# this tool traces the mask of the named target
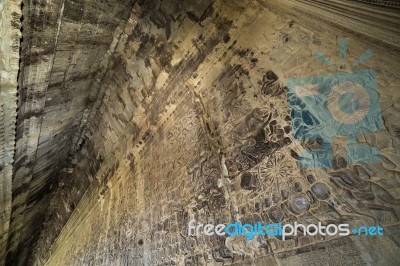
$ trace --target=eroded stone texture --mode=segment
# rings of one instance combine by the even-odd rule
[[[130,1],[82,1],[58,0],[56,1],[23,1],[23,40],[21,46],[21,56],[18,123],[13,180],[13,202],[7,252],[7,265],[15,264],[24,265],[40,232],[46,210],[50,200],[47,194],[57,186],[59,175],[66,164],[69,153],[75,150],[76,142],[75,136],[90,106],[91,92],[90,88],[100,60],[108,49],[112,41],[111,33],[127,15],[125,11],[130,8]]]
[[[21,12],[20,1],[14,1],[6,0],[0,2],[0,265],[4,264],[5,257],[9,232],[10,218],[12,206],[12,167],[14,156],[15,134],[15,127],[17,112],[17,83],[20,42]]]
[[[272,0],[268,1],[218,0],[184,1],[178,0],[150,1],[29,1],[24,3],[23,38],[13,185],[12,214],[7,207],[2,218],[9,216],[10,226],[0,229],[2,241],[8,238],[6,265],[207,265],[330,265],[399,264],[399,168],[400,162],[399,145],[400,87],[399,66],[399,15],[387,7],[392,1],[380,2],[372,7],[351,1],[333,1],[321,6],[314,1]],[[334,156],[331,169],[301,169],[298,162],[303,151],[321,148],[325,144],[321,138],[299,141],[292,137],[292,124],[287,96],[286,81],[290,78],[349,71],[349,62],[354,62],[366,49],[372,49],[375,55],[352,70],[371,68],[376,70],[384,130],[360,136],[358,141],[374,145],[383,156],[380,164],[349,163],[344,139],[333,139]],[[227,223],[237,221],[244,223],[349,223],[353,226],[379,224],[385,228],[385,237],[294,236],[284,241],[276,237],[257,237],[248,242],[243,237],[188,236],[188,223],[193,218],[198,223]],[[339,65],[340,59],[337,36],[346,36],[349,41],[345,66],[341,69],[330,68],[315,59],[316,52],[322,52]],[[3,200],[10,208],[10,176],[3,183],[9,192]],[[1,137],[13,131],[14,119],[2,119],[11,125]],[[335,12],[340,4],[344,12]],[[1,141],[10,147],[13,141]]]
[[[299,155],[305,149],[314,149],[323,144],[317,139],[313,142],[293,141],[285,85],[287,78],[336,72],[315,59],[314,54],[319,50],[336,62],[341,61],[335,35],[349,33],[329,24],[311,22],[299,12],[294,22],[283,7],[262,1],[222,1],[152,1],[135,3],[127,20],[114,33],[114,39],[92,85],[98,93],[82,127],[80,138],[81,151],[70,158],[73,166],[63,175],[31,263],[53,265],[229,265],[253,263],[260,265],[312,265],[397,264],[400,248],[395,236],[399,236],[399,130],[397,120],[400,114],[398,56],[366,39],[349,34],[348,62],[354,62],[366,49],[374,49],[374,56],[356,69],[373,68],[377,71],[384,130],[364,136],[362,141],[374,145],[382,153],[382,163],[348,165],[343,139],[334,140],[335,157],[332,169],[301,169],[298,165]],[[237,220],[246,223],[264,222],[333,223],[348,222],[354,226],[380,223],[389,234],[380,238],[325,236],[297,236],[283,241],[275,237],[258,237],[248,242],[240,237],[229,238],[217,236],[187,236],[188,222],[193,218],[199,223],[229,223]],[[47,249],[66,222],[49,254]],[[396,49],[396,35],[391,44]]]

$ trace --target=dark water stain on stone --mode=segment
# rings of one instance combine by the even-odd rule
[[[302,195],[297,195],[292,198],[290,205],[291,209],[294,213],[299,214],[303,213],[308,210],[309,206],[310,208],[310,204],[305,195],[300,194]]]
[[[262,84],[261,93],[266,95],[277,96],[281,95],[284,91],[283,85],[279,82],[279,78],[272,70],[268,70],[264,75],[262,79]]]
[[[302,186],[300,182],[295,182],[294,189],[296,192],[301,192],[302,190]]]
[[[276,203],[280,201],[281,197],[277,194],[273,194],[272,199],[273,202]]]
[[[307,181],[311,184],[313,184],[315,181],[315,177],[312,175],[307,175]]]
[[[271,221],[275,223],[279,222],[283,220],[284,216],[283,210],[280,207],[276,206],[272,206],[267,212],[268,216],[271,220]]]
[[[311,190],[316,197],[321,200],[324,200],[328,198],[330,194],[330,193],[322,183],[314,183],[316,184],[312,185]]]
[[[265,207],[270,207],[272,203],[272,201],[270,197],[264,199],[264,203]]]
[[[223,38],[224,43],[228,43],[230,39],[230,35],[228,33],[224,35]]]
[[[291,156],[292,157],[297,160],[300,158],[298,154],[297,155],[297,151],[296,153],[293,149],[290,150]]]
[[[338,169],[342,169],[346,167],[347,167],[347,161],[341,156],[337,156],[333,159],[332,163],[333,169],[338,170]]]
[[[254,185],[254,177],[250,172],[246,172],[241,175],[241,182],[240,184],[243,189],[249,190],[253,189]]]
[[[283,199],[287,199],[289,196],[289,189],[286,188],[281,190],[281,194]]]
[[[330,174],[333,178],[341,184],[347,187],[351,187],[355,185],[354,180],[346,173],[342,171],[338,171]]]

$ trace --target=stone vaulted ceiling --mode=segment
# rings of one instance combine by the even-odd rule
[[[97,81],[95,76],[101,59],[110,47],[113,40],[112,33],[121,22],[127,19],[132,3],[128,1],[39,1],[22,1],[23,11],[22,27],[23,37],[21,45],[21,62],[19,72],[18,120],[16,131],[16,143],[13,169],[12,196],[12,210],[8,232],[8,263],[27,256],[40,232],[44,215],[49,203],[48,193],[54,187],[67,164],[68,155],[79,149],[79,129],[85,124],[88,111],[98,92],[90,89]],[[16,1],[7,1],[4,5],[12,5]],[[19,26],[19,18],[15,23]]]
[[[396,261],[395,254],[399,253],[400,151],[399,104],[400,2],[396,1],[236,0],[203,0],[199,1],[159,0],[0,0],[0,265],[206,265],[226,265],[259,261],[260,265],[316,265],[324,259],[323,250],[333,249],[333,265],[373,263],[384,261],[389,264]],[[309,171],[298,170],[298,147],[312,144],[297,143],[292,139],[285,83],[291,77],[323,74],[333,70],[314,59],[319,50],[337,62],[339,57],[337,41],[340,35],[349,38],[348,59],[353,62],[367,49],[374,50],[374,57],[359,67],[373,67],[377,72],[384,129],[363,140],[378,147],[383,157],[381,164],[350,166],[343,157],[335,157],[334,169]],[[264,219],[275,222],[281,220],[378,222],[386,226],[393,237],[371,242],[350,239],[298,239],[284,243],[273,240],[244,247],[235,240],[193,240],[184,236],[188,217],[193,216],[222,222],[227,217],[249,221]],[[375,245],[382,245],[387,253],[378,254],[371,249]],[[297,206],[292,199],[297,197],[307,203]],[[352,259],[341,261],[341,252]],[[340,151],[343,143],[339,141],[336,146]]]

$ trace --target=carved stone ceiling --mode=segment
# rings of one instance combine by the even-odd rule
[[[318,265],[330,257],[332,265],[375,263],[395,263],[399,252],[400,150],[399,124],[400,1],[287,0],[145,1],[123,0],[0,0],[0,265],[206,265],[224,265],[254,263],[258,265]],[[380,162],[363,163],[357,154],[346,155],[346,141],[335,135],[331,149],[336,153],[323,168],[302,169],[300,153],[324,145],[319,140],[309,141],[296,137],[296,132],[307,133],[293,122],[297,117],[290,108],[299,108],[305,111],[298,116],[311,128],[318,128],[311,116],[315,110],[308,110],[290,99],[289,79],[364,70],[372,69],[379,97],[381,124],[354,140],[374,145],[381,156]],[[378,223],[384,225],[392,236],[370,241],[350,238],[297,238],[284,242],[274,239],[245,244],[235,239],[194,239],[184,236],[189,215],[201,221],[225,222],[230,219],[250,222],[275,221]],[[346,64],[340,61],[340,37],[347,39]],[[374,55],[358,65],[351,66],[368,49]],[[372,250],[373,245],[380,245],[386,250],[381,254]]]

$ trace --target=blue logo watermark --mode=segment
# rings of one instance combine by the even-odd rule
[[[380,225],[374,226],[361,226],[357,228],[353,228],[350,233],[349,224],[332,224],[324,225],[320,222],[317,224],[310,224],[306,225],[295,222],[294,224],[272,223],[265,225],[263,223],[259,222],[255,224],[242,224],[239,222],[230,223],[226,225],[222,224],[215,225],[211,224],[196,224],[194,219],[188,223],[188,236],[198,236],[202,234],[209,236],[216,234],[222,236],[226,235],[231,236],[244,236],[246,240],[250,241],[257,236],[267,236],[278,237],[283,240],[285,240],[289,237],[298,235],[311,236],[319,235],[326,236],[333,236],[337,235],[342,236],[348,236],[351,232],[356,235],[375,236],[383,236],[383,229]]]
[[[319,143],[317,148],[303,152],[300,156],[300,168],[332,168],[333,154],[333,137],[345,137],[347,141],[347,163],[352,164],[360,162],[369,163],[380,163],[380,152],[368,144],[358,142],[357,136],[384,129],[380,113],[378,88],[375,70],[369,69],[356,71],[335,73],[323,75],[288,79],[287,87],[288,100],[291,112],[293,135],[294,139],[304,142],[310,142]],[[339,39],[339,43],[342,63],[340,68],[344,68],[344,64],[347,46],[347,40]],[[317,59],[332,67],[337,66],[321,53],[316,54]],[[352,68],[371,56],[372,52],[368,50],[351,66]]]

